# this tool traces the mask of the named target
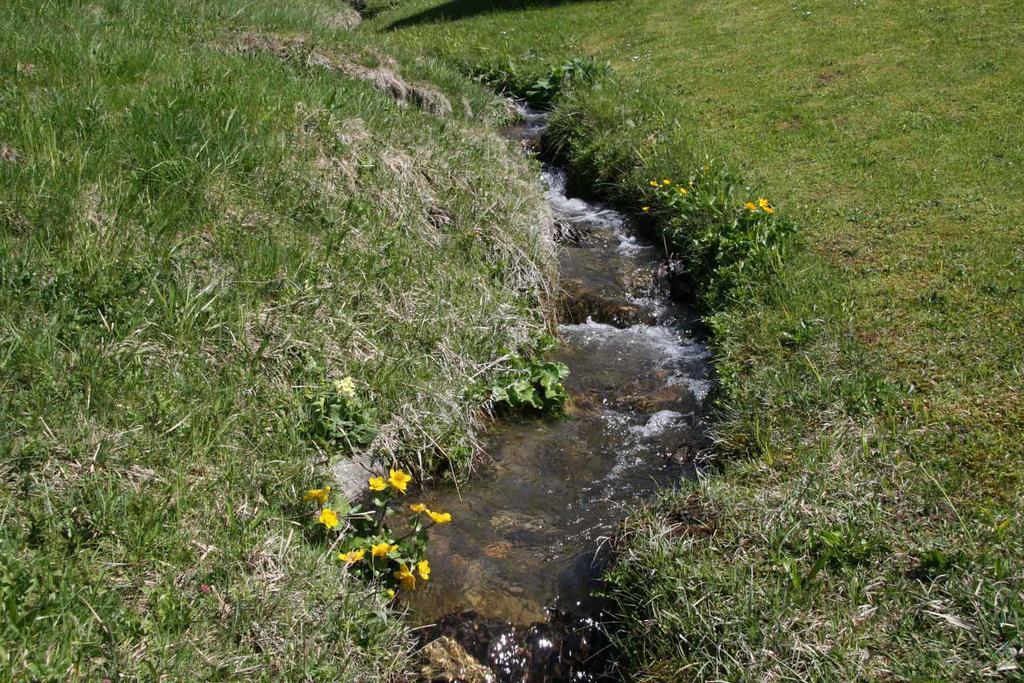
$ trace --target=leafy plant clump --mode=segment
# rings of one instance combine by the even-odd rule
[[[676,182],[670,178],[652,179],[642,193],[644,203],[640,210],[657,219],[662,233],[668,237],[684,261],[688,272],[696,281],[706,302],[718,302],[739,283],[758,280],[762,275],[779,272],[794,231],[793,224],[779,217],[774,206],[767,198],[751,196],[748,189],[734,179],[728,170],[708,160],[682,181]]]
[[[371,494],[371,508],[363,509],[359,504],[353,505],[342,495],[332,494],[331,486],[308,490],[303,501],[316,503],[317,509],[313,514],[315,525],[324,536],[337,560],[364,579],[382,587],[387,598],[394,598],[398,590],[415,591],[418,582],[430,580],[431,568],[426,555],[429,527],[438,524],[448,524],[453,520],[450,513],[432,510],[422,503],[408,505],[409,512],[402,516],[401,535],[397,534],[390,521],[402,507],[397,504],[396,493],[405,496],[412,476],[401,469],[391,469],[387,476],[372,476],[367,484]]]
[[[480,64],[471,66],[468,70],[479,81],[494,89],[523,99],[535,106],[548,106],[560,95],[572,89],[588,86],[611,73],[611,66],[588,57],[578,57],[560,64],[547,66],[539,70],[523,64],[510,60],[500,64]]]
[[[351,452],[367,446],[373,441],[378,431],[378,421],[375,406],[359,394],[354,381],[350,376],[334,381],[328,388],[307,392],[308,416],[309,431],[312,438],[322,445],[339,448],[346,452]]]
[[[490,396],[494,403],[512,410],[532,409],[545,412],[560,411],[569,397],[562,381],[569,375],[568,367],[562,363],[539,360],[529,360],[518,357],[512,361],[510,370],[494,381],[490,388]]]
[[[394,492],[405,496],[413,476],[404,470],[391,469],[386,479],[382,475],[370,477],[369,486],[372,493],[372,508],[365,510],[358,505],[352,505],[342,496],[331,494],[331,486],[309,489],[302,501],[316,503],[315,525],[325,532],[338,561],[343,563],[362,578],[384,587],[386,598],[394,598],[397,590],[416,591],[417,581],[430,581],[430,562],[427,558],[427,529],[436,524],[452,523],[452,513],[432,510],[422,503],[414,503],[404,517],[402,536],[397,536],[388,520],[398,512],[399,506],[395,504]]]
[[[584,87],[593,83],[601,77],[606,76],[610,73],[610,66],[596,61],[591,58],[576,58],[561,65],[551,67],[528,87],[525,94],[528,101],[543,104],[550,103],[562,92],[571,88]]]
[[[513,411],[528,408],[544,412],[561,410],[569,396],[562,382],[569,375],[569,369],[559,362],[528,360],[518,359],[515,363],[515,370],[512,375],[507,375],[494,383],[490,389],[490,396],[496,403],[505,405]]]

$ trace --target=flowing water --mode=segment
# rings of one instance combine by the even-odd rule
[[[548,166],[542,176],[563,238],[559,258],[564,301],[557,358],[572,371],[565,383],[572,399],[566,416],[527,418],[498,425],[486,441],[491,462],[481,477],[462,489],[439,489],[426,493],[427,506],[452,512],[455,523],[431,530],[432,579],[410,602],[414,615],[430,635],[449,634],[492,668],[498,681],[595,680],[612,675],[607,658],[600,655],[599,601],[591,596],[601,569],[603,541],[628,512],[658,488],[693,473],[692,455],[704,445],[704,403],[713,379],[694,310],[669,296],[664,253],[641,237],[627,216],[604,204],[567,197],[564,173]],[[544,131],[544,115],[531,112],[508,136],[533,146]]]

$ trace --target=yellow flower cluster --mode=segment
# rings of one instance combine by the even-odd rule
[[[384,507],[384,514],[377,519],[375,531],[359,533],[353,537],[341,536],[338,540],[345,540],[348,550],[335,553],[337,560],[347,566],[365,562],[358,570],[372,577],[391,574],[403,590],[415,590],[417,581],[429,581],[432,569],[427,559],[416,559],[422,556],[422,546],[426,541],[426,526],[416,523],[412,532],[417,538],[410,551],[411,557],[390,537],[391,533],[383,522],[384,517],[392,512],[393,499],[389,497],[375,501]],[[306,490],[303,500],[317,503],[319,510],[316,517],[318,523],[330,530],[338,529],[344,516],[329,506],[331,486]],[[391,468],[386,475],[369,477],[370,491],[381,492],[392,488],[405,494],[412,479],[410,474],[400,469]],[[451,513],[431,510],[423,502],[408,505],[413,513],[427,515],[435,524],[449,524],[452,520]],[[350,386],[339,382],[336,386],[340,392],[347,392]],[[385,595],[390,599],[395,597],[394,589],[385,587]]]
[[[330,486],[318,489],[309,489],[303,498],[303,501],[316,501],[318,504],[323,505],[327,503],[331,490]]]
[[[451,513],[445,512],[437,512],[429,510],[428,509],[427,513],[430,518],[437,524],[447,524],[452,521],[452,517]]]
[[[776,210],[766,198],[760,197],[755,205],[755,202],[748,201],[744,203],[744,207],[753,213],[759,211],[759,209],[763,211],[767,214],[772,214]]]
[[[334,387],[337,393],[352,399],[355,395],[355,383],[352,377],[348,376],[340,380],[334,381]]]
[[[347,564],[353,564],[364,559],[365,555],[365,549],[358,549],[351,551],[338,554],[338,560],[346,563]]]
[[[445,512],[438,512],[430,510],[424,503],[417,503],[409,506],[411,511],[415,513],[423,513],[430,517],[436,524],[447,524],[453,520],[451,513]]]
[[[384,557],[398,549],[398,545],[384,541],[371,545],[371,553],[374,558],[380,558]]]
[[[390,469],[388,478],[386,479],[382,476],[374,476],[369,479],[368,484],[371,491],[379,492],[387,489],[389,485],[404,494],[406,493],[408,484],[412,479],[410,474],[402,470]]]
[[[649,181],[650,186],[658,190],[663,190],[671,192],[671,188],[673,185],[673,180],[669,178],[665,178],[661,180],[654,179]],[[677,194],[683,197],[687,196],[691,192],[688,188],[681,185],[676,185],[674,189]],[[651,206],[645,205],[640,208],[643,213],[651,213]],[[692,180],[690,184],[692,188]]]
[[[398,579],[403,589],[411,591],[415,590],[417,581],[415,574],[412,571],[412,566],[400,562],[398,570],[393,573],[393,576]],[[428,560],[421,560],[415,566],[421,580],[429,581],[431,569]]]
[[[321,511],[317,520],[328,529],[335,529],[339,524],[339,518],[336,512],[330,508],[326,507],[321,510]]]
[[[411,571],[409,566],[403,563],[399,565],[399,569],[393,573],[393,576],[398,579],[403,590],[415,591],[416,585],[416,577]]]
[[[389,474],[389,481],[390,485],[404,494],[406,493],[406,488],[408,484],[412,479],[411,475],[401,470],[390,469]]]

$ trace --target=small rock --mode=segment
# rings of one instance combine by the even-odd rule
[[[0,144],[0,161],[15,163],[21,160],[21,156],[15,148],[5,144]]]
[[[520,513],[515,513],[503,511],[497,513],[491,517],[489,521],[491,526],[499,531],[507,532],[521,530],[536,532],[542,531],[546,526],[544,520],[539,517],[533,517]]]
[[[423,647],[421,654],[426,661],[420,672],[420,680],[435,683],[491,683],[495,680],[493,674],[453,639],[447,636],[442,636]]]
[[[342,459],[331,466],[331,474],[337,489],[347,500],[352,501],[365,492],[372,464],[368,456],[360,455],[355,457]]]
[[[488,557],[495,559],[506,559],[512,547],[511,543],[504,541],[495,541],[485,547],[484,554]]]

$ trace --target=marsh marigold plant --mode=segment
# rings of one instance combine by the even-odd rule
[[[653,218],[661,232],[672,242],[681,246],[674,255],[682,261],[687,272],[700,287],[705,298],[713,298],[752,272],[775,272],[780,266],[794,226],[777,215],[775,207],[767,197],[750,197],[751,189],[736,182],[727,169],[709,160],[683,178],[652,178],[642,187],[639,208],[644,215]],[[685,239],[673,239],[679,233],[685,233]]]
[[[431,567],[426,556],[429,528],[434,525],[452,523],[452,515],[448,512],[432,510],[420,501],[403,506],[397,503],[407,492],[413,476],[400,469],[390,469],[386,475],[376,475],[369,478],[370,506],[351,505],[344,497],[332,493],[330,486],[308,490],[302,500],[317,505],[312,515],[316,526],[325,537],[338,561],[365,579],[378,582],[389,599],[395,597],[397,590],[411,591],[416,589],[418,582],[430,581]]]

